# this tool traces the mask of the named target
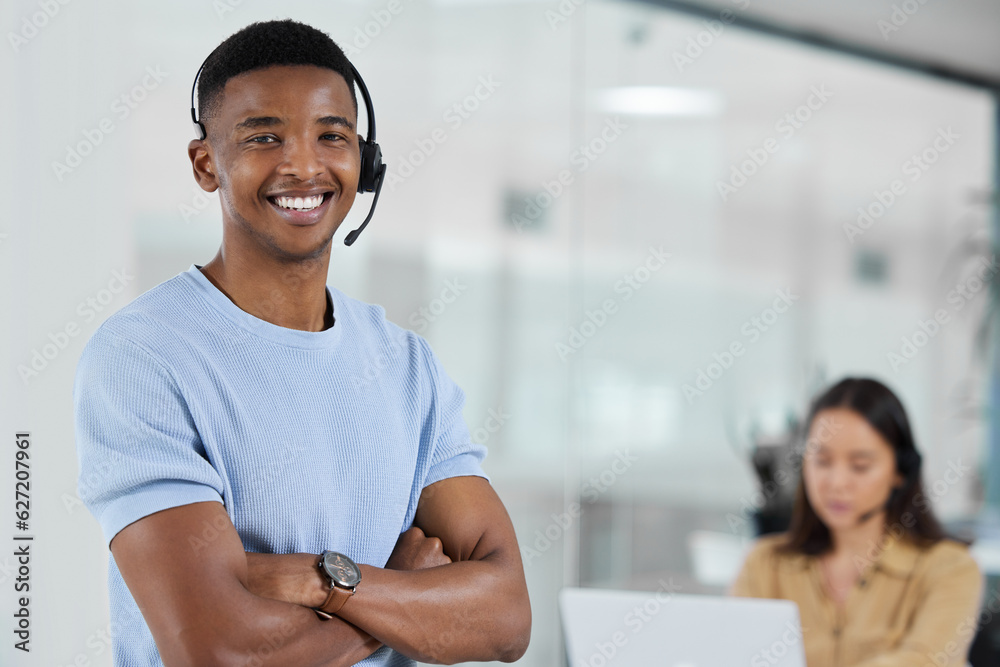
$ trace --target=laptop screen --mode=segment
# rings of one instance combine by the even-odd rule
[[[806,667],[797,605],[792,601],[677,594],[665,585],[655,592],[622,591],[597,589],[565,588],[560,593],[560,608],[569,667],[729,667],[739,665],[750,667]]]

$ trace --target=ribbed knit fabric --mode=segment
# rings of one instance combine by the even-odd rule
[[[329,287],[336,325],[322,332],[306,332],[276,326],[240,310],[194,266],[145,293],[104,322],[85,347],[78,366],[74,389],[80,496],[97,519],[108,543],[125,526],[157,511],[199,501],[222,501],[248,552],[277,553],[341,551],[360,563],[384,567],[400,533],[411,527],[421,489],[441,479],[463,475],[485,476],[480,466],[487,450],[472,442],[462,416],[464,394],[446,374],[424,339],[385,320],[383,308],[359,302]],[[109,581],[115,666],[148,667],[163,664],[147,626],[109,554]],[[406,658],[384,647],[358,665],[412,665]]]

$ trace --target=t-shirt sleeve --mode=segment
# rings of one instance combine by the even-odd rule
[[[223,502],[223,481],[206,457],[197,430],[182,394],[169,370],[148,351],[136,343],[107,329],[106,324],[96,332],[85,348],[78,365],[73,391],[77,448],[80,469],[78,488],[81,499],[99,522],[108,545],[119,531],[134,521],[161,510],[201,501]]]
[[[425,340],[418,337],[428,361],[432,389],[430,411],[431,420],[434,425],[429,469],[423,487],[447,478],[461,476],[477,476],[489,479],[481,465],[487,453],[486,446],[472,442],[469,430],[463,418],[464,392],[447,374]]]

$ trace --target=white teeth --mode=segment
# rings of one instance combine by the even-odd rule
[[[324,195],[317,195],[309,197],[293,197],[281,196],[273,198],[277,205],[283,208],[304,211],[308,211],[314,209],[323,203],[324,199]]]

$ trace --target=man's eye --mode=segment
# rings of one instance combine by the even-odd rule
[[[855,473],[862,474],[868,471],[871,468],[868,466],[856,466],[852,468]]]
[[[338,134],[331,133],[327,133],[321,136],[322,139],[327,139],[336,141],[340,140],[344,140],[344,137]]]
[[[274,137],[267,135],[262,135],[253,137],[248,140],[249,143],[272,143]]]

